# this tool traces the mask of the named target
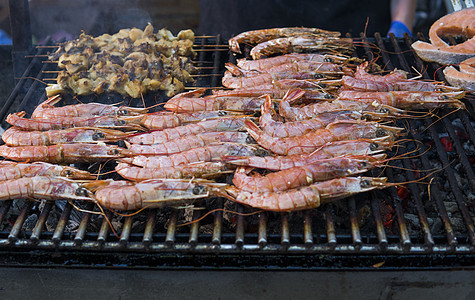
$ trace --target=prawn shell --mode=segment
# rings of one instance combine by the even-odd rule
[[[176,206],[185,204],[191,201],[204,198],[209,196],[209,190],[203,185],[187,180],[149,180],[134,184],[129,183],[118,185],[106,186],[98,188],[95,193],[95,198],[97,202],[109,209],[124,210],[134,210],[146,207],[153,208],[169,206]]]
[[[71,180],[59,177],[39,176],[27,177],[17,179],[13,179],[4,181],[0,181],[0,200],[11,200],[21,198],[30,198],[52,200],[61,200],[65,199],[78,200],[87,200],[91,201],[94,199],[90,196],[90,192],[83,190],[82,191],[86,192],[87,196],[79,196],[78,191],[81,187],[81,185]]]

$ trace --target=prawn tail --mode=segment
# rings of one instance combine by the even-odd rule
[[[306,92],[305,90],[296,88],[297,89],[291,89],[287,91],[287,92],[282,99],[282,101],[286,101],[290,103],[294,103],[295,102],[299,99],[303,97]]]
[[[244,74],[240,69],[240,68],[235,65],[231,63],[227,63],[226,62],[225,67],[233,76],[244,76]]]

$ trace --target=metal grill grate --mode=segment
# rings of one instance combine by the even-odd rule
[[[429,189],[427,184],[415,183],[406,184],[410,196],[400,197],[396,188],[362,194],[308,211],[289,213],[264,212],[248,216],[233,214],[220,210],[200,219],[208,211],[217,207],[248,214],[254,210],[219,198],[208,199],[196,205],[207,209],[201,210],[150,209],[137,215],[117,218],[106,210],[107,217],[113,220],[119,229],[116,237],[104,217],[76,210],[79,205],[86,211],[99,211],[93,203],[70,203],[23,201],[19,200],[0,203],[0,251],[11,254],[3,262],[7,264],[72,264],[126,266],[194,267],[199,265],[229,267],[262,267],[273,266],[302,268],[367,267],[382,261],[393,267],[433,266],[446,267],[474,265],[475,232],[474,227],[474,205],[475,179],[473,170],[475,137],[472,100],[466,99],[467,111],[440,111],[441,120],[430,116],[420,119],[400,120],[398,125],[409,129],[407,138],[431,144],[432,148],[420,148],[413,157],[391,162],[396,167],[383,169],[390,182],[412,181],[427,174],[436,166],[441,167]],[[361,42],[355,54],[361,58],[374,59],[388,70],[399,68],[412,73],[416,70],[425,70],[423,77],[430,80],[431,74],[436,74],[438,81],[443,79],[437,65],[426,65],[410,49],[411,39],[382,38],[378,33],[374,38],[361,37]],[[46,71],[55,69],[55,64],[41,64],[40,58],[32,58],[27,70],[0,112],[0,117],[3,121],[8,113],[24,110],[30,113],[35,106],[45,99],[43,85],[38,81]],[[222,44],[219,37],[203,38],[196,43],[206,50],[198,53],[198,66],[211,67],[200,70],[204,76],[197,81],[196,86],[219,87],[221,78],[209,74],[223,74],[225,61],[235,62],[235,57],[210,46]],[[402,151],[416,150],[419,144],[414,141],[407,143]],[[448,152],[441,141],[441,137],[452,142],[452,149]],[[55,226],[48,225],[48,218],[55,214],[59,216]],[[73,219],[78,222],[72,231],[69,227]],[[45,55],[45,49],[38,48],[37,55]],[[179,226],[186,221],[197,221],[191,225]],[[50,257],[51,252],[62,254],[55,258]],[[30,251],[35,251],[37,257],[32,259]],[[415,165],[419,172],[410,171]],[[157,102],[157,96],[148,100]]]

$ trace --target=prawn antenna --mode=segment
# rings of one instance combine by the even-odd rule
[[[249,216],[257,214],[264,212],[264,210],[260,210],[249,213],[241,213],[234,211],[228,210],[221,208],[216,208],[218,209],[214,209],[208,212],[199,218],[195,220],[181,224],[177,225],[177,227],[180,227],[189,225],[199,222],[205,218],[209,215],[216,212],[221,211],[223,212],[235,214],[241,216]]]

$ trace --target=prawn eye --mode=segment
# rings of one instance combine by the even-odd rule
[[[109,151],[111,155],[119,155],[120,153],[118,149],[112,149]]]
[[[124,109],[119,109],[118,112],[119,115],[128,115],[129,114],[128,110]]]
[[[194,195],[198,195],[202,194],[205,188],[203,186],[197,185],[194,188],[193,186],[192,192]]]
[[[248,135],[246,138],[246,143],[248,144],[252,144],[256,143],[256,142],[252,136]]]
[[[119,125],[126,125],[126,121],[124,120],[119,120],[118,124],[119,122]]]
[[[385,113],[389,113],[389,109],[385,108],[381,108],[380,111],[380,112]]]
[[[331,99],[334,97],[330,94],[325,94],[324,97],[326,99]]]
[[[373,151],[376,150],[379,148],[379,145],[375,143],[371,143],[369,147],[371,148],[369,149]]]
[[[225,111],[219,111],[218,114],[218,116],[226,116],[227,114],[227,112]]]
[[[314,78],[320,79],[318,78],[323,78],[323,75],[318,73],[316,73],[315,75],[314,73]]]
[[[66,169],[62,171],[64,177],[65,176],[67,177],[72,176],[72,174],[71,170],[67,169]]]
[[[376,136],[379,137],[383,137],[387,135],[385,130],[381,128],[378,128],[375,132]]]
[[[87,197],[88,195],[88,190],[87,190],[84,188],[81,187],[77,189],[76,190],[75,192],[77,196],[83,196]]]
[[[104,138],[104,134],[102,132],[98,131],[99,132],[95,132],[92,136],[92,139],[95,140],[99,140]]]
[[[370,181],[365,179],[363,179],[362,181],[361,179],[360,186],[363,188],[370,187],[371,185]]]
[[[328,57],[326,57],[325,59],[324,57],[324,62],[327,62],[331,63],[332,61],[332,59]]]
[[[447,95],[443,95],[442,98],[444,100],[448,100],[449,99]]]

